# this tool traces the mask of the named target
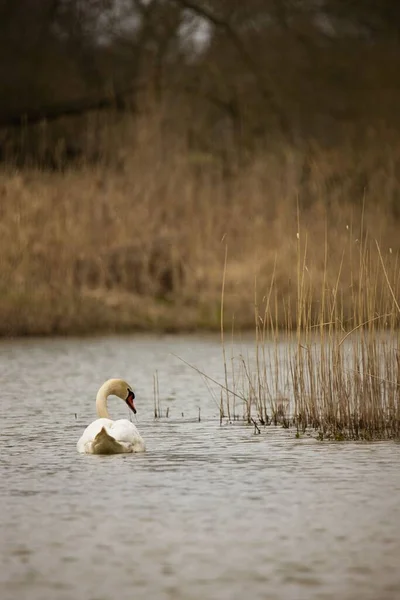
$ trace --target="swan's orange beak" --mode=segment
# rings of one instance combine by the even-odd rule
[[[133,412],[135,414],[137,413],[136,408],[134,403],[135,395],[132,391],[129,391],[128,395],[126,399],[126,402],[129,407]]]

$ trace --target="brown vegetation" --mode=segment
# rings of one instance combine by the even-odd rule
[[[386,0],[378,4],[355,1],[345,8],[336,0],[326,0],[322,13],[320,3],[265,0],[242,2],[203,0],[135,0],[117,5],[127,13],[117,13],[113,0],[20,2],[0,2],[0,78],[6,91],[0,101],[0,285],[1,335],[36,334],[143,329],[176,330],[219,327],[220,283],[226,243],[228,247],[225,298],[225,320],[246,328],[253,322],[254,286],[262,299],[273,282],[275,323],[284,328],[305,327],[303,311],[287,310],[298,303],[298,243],[305,249],[303,290],[307,300],[307,322],[316,324],[335,298],[335,324],[346,330],[373,314],[382,315],[390,309],[380,291],[386,283],[374,243],[377,239],[395,296],[398,292],[400,197],[399,97],[398,9]],[[358,305],[355,322],[354,297],[369,297]],[[204,41],[196,45],[195,36],[202,31]]]
[[[223,354],[225,367],[225,386],[221,386],[221,418],[226,417],[231,421],[240,418],[241,408],[245,421],[254,424],[259,434],[261,426],[276,425],[295,428],[297,437],[316,431],[319,440],[349,440],[400,439],[400,383],[399,324],[400,308],[398,301],[399,265],[391,263],[391,280],[378,243],[373,247],[366,241],[361,240],[356,252],[359,263],[352,274],[353,285],[343,310],[343,289],[340,282],[344,261],[338,265],[337,284],[331,289],[328,283],[327,268],[322,273],[320,294],[311,286],[309,279],[307,243],[298,240],[296,285],[297,289],[296,298],[280,298],[280,291],[273,275],[268,293],[261,299],[256,290],[254,311],[255,333],[253,356],[238,354],[233,344],[231,353],[222,327]],[[278,307],[281,302],[285,308],[285,323],[282,328]],[[325,243],[324,255],[326,268],[328,248]]]
[[[193,153],[179,132],[165,136],[163,120],[149,115],[140,120],[127,117],[108,131],[104,123],[100,134],[108,137],[109,164],[84,165],[59,172],[3,167],[0,176],[1,333],[10,335],[141,329],[175,330],[219,327],[221,273],[226,243],[228,247],[225,318],[229,323],[234,317],[237,327],[251,325],[255,283],[261,299],[274,284],[274,313],[277,325],[288,326],[288,307],[291,306],[290,328],[303,324],[306,314],[308,323],[320,323],[321,310],[330,312],[331,298],[335,298],[335,318],[344,330],[354,326],[354,298],[366,297],[358,306],[357,321],[394,311],[389,298],[381,293],[386,285],[374,242],[378,240],[395,294],[399,295],[399,249],[397,199],[400,192],[399,172],[400,154],[395,145],[375,140],[362,155],[350,147],[330,151],[315,147],[307,152],[279,143],[268,152],[258,153],[249,164],[226,176],[223,165],[212,155]],[[305,249],[303,292],[309,301],[306,313],[292,310],[298,299],[297,278],[299,241]],[[87,137],[99,135],[99,128],[87,131]]]
[[[400,307],[400,234],[399,8],[392,2],[266,0],[154,0],[67,2],[56,0],[0,2],[0,76],[3,92],[0,101],[0,335],[56,334],[143,330],[172,331],[221,328],[225,365],[232,364],[232,391],[227,391],[228,372],[221,398],[221,413],[234,420],[241,398],[245,419],[259,428],[272,423],[295,427],[298,437],[313,428],[321,439],[372,439],[400,437],[400,364],[398,346]],[[228,357],[227,326],[234,331],[255,327],[255,359]],[[203,41],[196,45],[195,37],[203,31]]]

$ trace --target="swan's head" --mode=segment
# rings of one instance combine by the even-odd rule
[[[131,386],[125,381],[121,379],[110,379],[104,384],[107,388],[108,395],[114,395],[120,398],[125,401],[129,408],[136,414],[136,409],[134,401],[135,395]]]

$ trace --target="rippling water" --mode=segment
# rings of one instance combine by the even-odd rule
[[[252,428],[235,425],[219,427],[218,409],[200,378],[170,354],[176,353],[222,382],[223,378],[219,343],[211,337],[137,337],[83,339],[25,340],[0,342],[0,369],[2,381],[0,478],[1,524],[0,554],[1,600],[30,600],[221,599],[337,600],[363,599],[396,600],[400,597],[400,444],[392,443],[319,443],[311,439],[295,440],[293,432],[269,427],[256,437]],[[94,397],[104,379],[120,376],[135,386],[139,428],[149,448],[144,455],[83,456],[76,453],[76,442],[85,426],[95,418]],[[163,408],[169,407],[170,419],[153,420],[153,373],[157,368]],[[118,399],[109,401],[110,411],[115,418],[127,416],[125,405]],[[201,422],[195,421],[201,406]]]

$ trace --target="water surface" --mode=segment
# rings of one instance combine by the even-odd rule
[[[205,599],[238,600],[243,598],[279,600],[362,599],[397,600],[400,595],[400,445],[395,443],[319,443],[312,439],[296,440],[293,432],[271,427],[254,436],[253,428],[234,425],[219,426],[218,409],[201,378],[170,354],[174,352],[223,382],[222,361],[218,341],[211,337],[156,337],[137,336],[87,339],[37,339],[0,342],[1,406],[0,500],[1,504],[0,575],[2,600],[46,600]],[[94,399],[98,388],[107,377],[124,377],[135,387],[139,428],[149,448],[144,455],[83,456],[76,453],[76,442],[85,426],[95,418]],[[157,368],[162,408],[169,407],[170,419],[153,420],[153,374]],[[127,408],[117,398],[108,404],[114,418],[127,417]],[[196,420],[201,406],[201,422]]]

